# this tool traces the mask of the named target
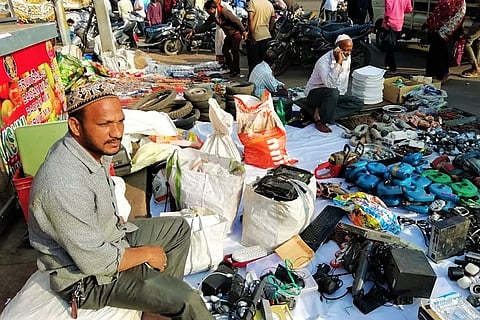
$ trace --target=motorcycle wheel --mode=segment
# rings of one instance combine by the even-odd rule
[[[177,55],[180,51],[182,46],[180,40],[178,39],[169,39],[165,41],[164,46],[164,50],[165,54],[170,55]]]
[[[365,42],[365,41],[361,40],[359,41],[355,41],[354,43],[353,50],[351,56],[352,57],[351,68],[352,71],[370,64],[371,60],[371,54],[369,45]]]
[[[272,48],[275,53],[276,53],[277,57],[275,61],[272,69],[274,76],[278,76],[281,75],[286,72],[292,62],[286,49],[281,51]]]

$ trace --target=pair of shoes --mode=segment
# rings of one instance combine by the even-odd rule
[[[466,78],[475,78],[480,76],[480,72],[478,70],[474,69],[469,69],[471,70],[467,70],[463,72],[462,72],[460,76]]]

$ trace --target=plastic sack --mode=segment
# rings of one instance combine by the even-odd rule
[[[396,214],[390,210],[380,198],[363,192],[356,192],[356,193],[340,195],[333,199],[333,203],[350,212],[348,216],[354,225],[370,228],[371,229],[389,231],[393,233],[398,233],[400,230],[400,226],[397,220]]]
[[[224,217],[228,220],[227,229],[227,233],[230,232],[231,227],[236,216],[242,194],[245,176],[245,169],[243,165],[233,159],[221,157],[190,148],[184,148],[173,152],[167,161],[166,175],[177,210],[181,209],[202,207],[209,210]]]
[[[209,116],[214,133],[209,136],[203,145],[200,151],[219,156],[228,158],[232,158],[240,162],[242,157],[238,149],[231,136],[233,129],[233,124],[234,120],[232,114],[228,113],[221,109],[216,100],[212,98],[208,99],[209,105]]]
[[[313,175],[308,185],[300,181],[291,179],[292,187],[296,189],[299,196],[294,201],[277,201],[255,192],[255,182],[246,185],[244,195],[244,202],[242,224],[242,233],[241,244],[247,247],[256,245],[260,245],[265,248],[272,250],[303,230],[308,224],[313,214],[314,204],[316,197],[316,181]]]
[[[268,91],[262,101],[253,96],[245,95],[234,95],[236,110],[237,129],[239,138],[244,147],[244,162],[251,165],[262,168],[271,168],[283,164],[291,165],[298,161],[288,157],[286,149],[286,131],[280,119],[274,109],[273,101]]]
[[[189,223],[191,232],[191,238],[189,251],[187,257],[184,271],[184,275],[192,274],[208,270],[215,269],[223,259],[223,240],[228,222],[223,216],[216,214],[205,208],[196,208],[194,209],[184,209],[179,212],[174,212],[162,213],[161,216],[182,216]]]

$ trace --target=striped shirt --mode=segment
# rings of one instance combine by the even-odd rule
[[[265,90],[271,92],[275,92],[278,90],[279,86],[283,86],[284,84],[276,79],[273,75],[272,69],[270,67],[265,61],[263,61],[256,65],[252,71],[249,77],[249,82],[254,83],[255,87],[254,96],[261,97]]]

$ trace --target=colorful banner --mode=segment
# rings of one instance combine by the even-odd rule
[[[0,57],[0,151],[2,159],[10,176],[21,166],[19,159],[14,133],[14,129],[19,126],[49,122],[65,119],[66,111],[65,95],[61,80],[53,46],[51,41],[46,41],[4,56]]]

